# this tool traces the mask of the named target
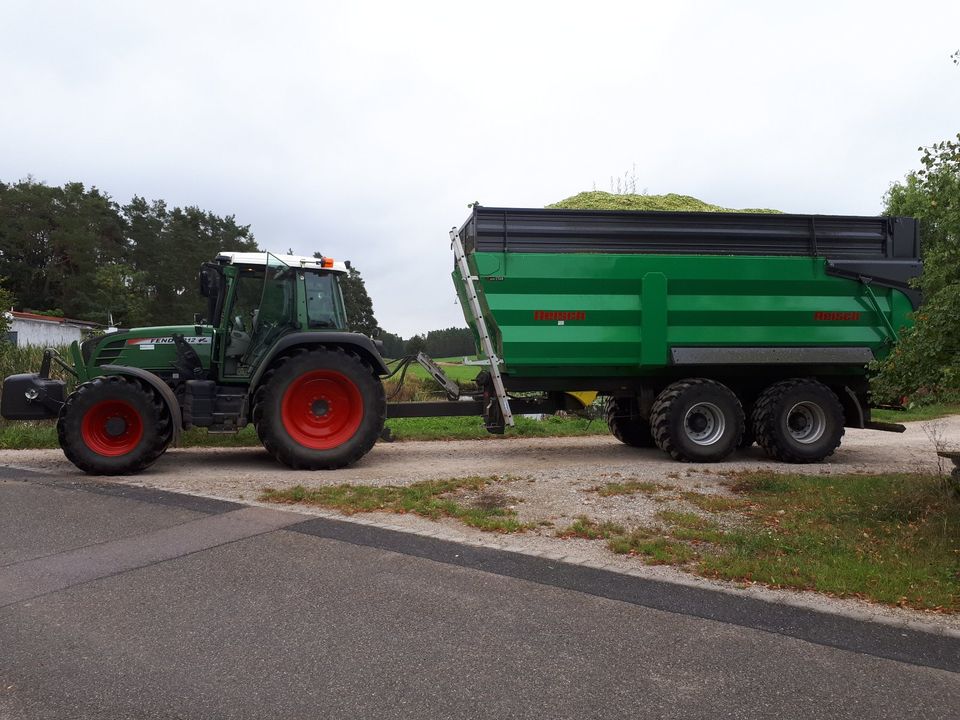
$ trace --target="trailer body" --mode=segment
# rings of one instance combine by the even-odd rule
[[[881,428],[871,421],[867,365],[887,356],[922,299],[911,282],[921,271],[917,223],[913,218],[769,214],[645,212],[491,208],[476,206],[455,237],[464,250],[467,272],[455,268],[452,279],[478,343],[486,331],[499,365],[504,392],[595,389],[613,398],[607,419],[613,424],[649,425],[656,401],[674,383],[703,379],[733,392],[741,408],[745,438],[754,437],[752,413],[767,389],[788,381],[815,383],[836,396],[841,426]],[[813,403],[807,422],[824,409]],[[473,293],[478,311],[470,311],[469,294]],[[642,442],[654,428],[638,432]]]
[[[885,357],[895,341],[898,328],[908,325],[919,296],[908,284],[920,269],[916,222],[911,218],[844,218],[819,216],[502,209],[476,207],[460,232],[506,378],[602,378],[658,375],[668,366],[797,363],[862,366],[872,359]],[[456,271],[453,280],[463,301],[463,280]]]

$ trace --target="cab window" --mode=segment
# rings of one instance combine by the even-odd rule
[[[327,273],[306,272],[304,278],[307,302],[307,315],[309,327],[313,329],[346,329],[346,320],[339,286],[334,275]]]

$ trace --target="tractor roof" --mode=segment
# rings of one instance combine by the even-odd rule
[[[336,261],[331,258],[319,258],[262,252],[220,252],[215,259],[222,264],[245,265],[254,265],[265,266],[269,255],[289,266],[316,269],[322,269],[334,272],[346,273],[347,269],[344,261]]]

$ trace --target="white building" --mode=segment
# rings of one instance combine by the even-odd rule
[[[9,311],[4,313],[8,323],[7,339],[17,347],[27,347],[31,346],[50,347],[63,346],[82,339],[85,333],[99,327],[97,323],[16,311]]]

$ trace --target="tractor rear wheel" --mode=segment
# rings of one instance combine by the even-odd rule
[[[60,413],[57,424],[58,438],[65,455],[72,463],[85,472],[98,475],[120,475],[136,473],[146,468],[161,456],[171,442],[173,430],[169,413],[162,400],[135,380],[121,376],[104,376],[82,384],[68,397]]]
[[[785,462],[796,463],[819,462],[833,453],[840,444],[844,431],[845,418],[842,406],[836,395],[829,387],[813,379],[797,378],[775,383],[766,389],[757,400],[752,411],[752,424],[756,434],[757,442],[769,457]]]
[[[654,403],[651,414],[651,424],[654,438],[658,446],[676,460],[690,462],[718,462],[724,460],[737,449],[744,431],[744,414],[740,401],[732,391],[721,383],[706,378],[694,378],[675,382],[663,390]]]
[[[278,360],[270,370],[255,394],[253,419],[263,446],[280,462],[296,469],[336,469],[356,462],[371,449],[383,430],[386,412],[386,402],[382,383],[369,366],[357,356],[340,348],[318,348],[313,350],[301,349]]]
[[[655,446],[649,422],[637,414],[634,401],[630,398],[608,397],[604,406],[604,417],[612,434],[623,443],[633,447],[649,448]]]

